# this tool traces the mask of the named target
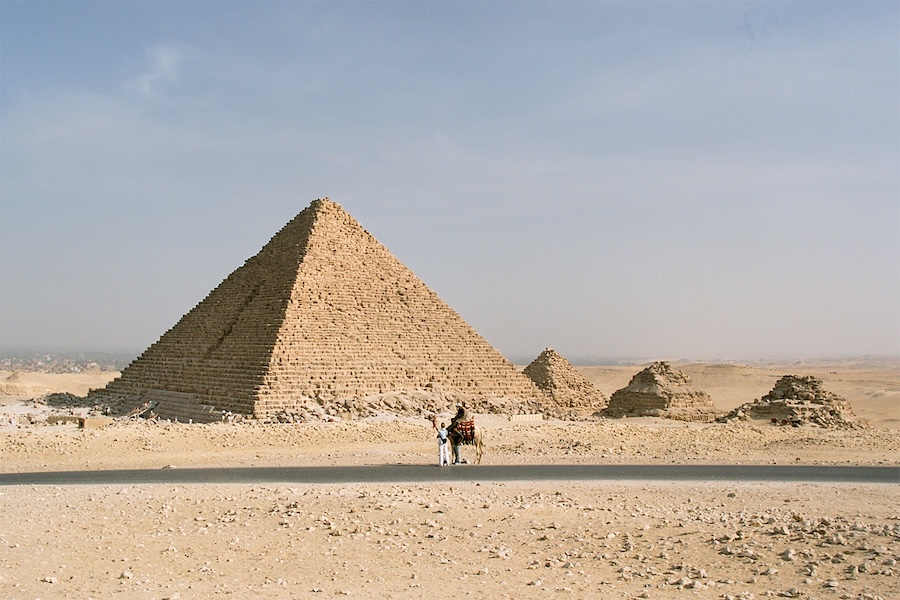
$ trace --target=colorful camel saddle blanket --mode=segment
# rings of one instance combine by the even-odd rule
[[[461,421],[456,424],[456,429],[460,436],[460,442],[464,445],[471,445],[475,443],[475,430],[474,419],[467,421]]]

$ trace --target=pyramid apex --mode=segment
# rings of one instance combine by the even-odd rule
[[[349,214],[341,205],[327,197],[322,197],[312,201],[300,214],[311,214],[315,218],[327,215],[334,216],[344,215],[349,218],[352,218]]]
[[[546,347],[541,353],[538,358],[539,359],[544,358],[542,359],[553,360],[559,357],[563,356],[550,347]]]
[[[322,197],[324,198],[319,198],[310,203],[310,207],[314,208],[318,208],[333,207],[341,208],[339,204],[328,197]]]

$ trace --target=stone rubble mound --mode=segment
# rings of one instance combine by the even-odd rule
[[[716,409],[707,393],[693,388],[690,376],[679,370],[674,370],[667,362],[654,362],[634,376],[628,385],[612,394],[608,407],[601,415],[616,418],[631,416],[644,416],[661,417],[679,420],[707,422],[714,421],[720,412]]]
[[[35,398],[34,401],[42,402],[52,409],[58,411],[68,411],[72,412],[81,409],[85,415],[94,416],[103,415],[106,411],[106,406],[92,402],[86,397],[79,396],[69,392],[53,392],[45,395],[39,398]]]
[[[520,414],[545,412],[545,405],[536,399],[524,400],[517,398],[496,397],[476,399],[462,395],[432,391],[411,390],[390,392],[363,397],[329,401],[323,401],[310,398],[300,399],[294,407],[267,417],[264,422],[298,423],[323,421],[330,422],[352,420],[385,416],[396,417],[422,417],[427,415],[455,413],[455,405],[459,402],[464,402],[469,409],[476,413],[485,414]]]
[[[482,414],[548,414],[546,400],[531,398],[496,397],[474,398],[465,394],[450,393],[434,390],[406,390],[376,394],[358,398],[326,399],[300,396],[291,406],[257,419],[262,423],[299,423],[336,422],[379,417],[422,417],[435,414],[454,414],[456,403],[464,403],[474,412]],[[141,397],[144,401],[135,407],[131,398],[114,399],[107,405],[95,405],[97,414],[111,414],[130,419],[142,419],[188,423],[241,422],[246,416],[203,404],[197,397],[163,390],[149,390]],[[76,397],[83,406],[87,399]]]
[[[551,348],[547,348],[524,369],[523,373],[533,381],[536,386],[548,394],[550,401],[549,412],[556,413],[551,416],[561,417],[568,413],[586,413],[591,414],[605,408],[607,404],[607,397],[595,388],[592,383],[576,370],[566,358]]]
[[[0,427],[12,426],[16,428],[22,425],[45,425],[57,423],[76,422],[85,418],[104,417],[107,412],[107,405],[91,402],[85,397],[78,396],[69,392],[53,392],[40,395],[34,395],[17,403],[15,412],[0,414]]]
[[[731,422],[754,419],[767,419],[774,423],[794,426],[811,425],[827,428],[845,428],[864,427],[865,423],[857,421],[850,404],[846,399],[824,389],[822,380],[812,376],[785,375],[780,378],[770,392],[758,400],[743,405],[718,419],[724,422]]]

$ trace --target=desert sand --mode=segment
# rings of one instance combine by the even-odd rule
[[[0,596],[7,598],[299,598],[332,596],[418,598],[452,594],[477,598],[763,598],[900,598],[900,485],[762,483],[562,482],[290,485],[0,486]],[[501,415],[478,415],[485,432],[485,464],[785,464],[900,465],[900,366],[869,361],[767,365],[678,364],[723,412],[766,394],[781,374],[810,374],[822,378],[826,388],[846,398],[869,427],[836,430],[774,426],[762,421],[722,424],[689,423],[652,418],[516,423]],[[52,409],[28,399],[28,387],[79,394],[105,384],[115,373],[61,375],[17,373],[0,402],[0,473],[56,470],[222,466],[436,464],[437,453],[431,424],[423,417],[382,417],[333,423],[195,425],[120,420],[102,430],[35,424]],[[578,367],[606,396],[625,385],[641,367]],[[15,375],[0,372],[0,384]]]

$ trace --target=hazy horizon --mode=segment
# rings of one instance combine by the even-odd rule
[[[719,364],[742,364],[751,365],[771,363],[816,363],[833,364],[837,362],[851,362],[855,361],[876,363],[885,362],[894,363],[900,369],[900,354],[891,355],[870,354],[861,355],[776,356],[739,357],[696,357],[692,358],[669,356],[611,356],[577,355],[564,357],[575,366],[637,366],[659,361],[675,364],[702,363]],[[77,354],[87,360],[95,360],[99,358],[115,359],[124,362],[123,367],[143,353],[146,348],[136,349],[101,349],[62,347],[30,347],[22,346],[0,350],[0,359],[37,357],[36,356],[66,357],[70,358]],[[538,357],[539,353],[533,356],[505,356],[511,363],[519,367],[524,367]]]
[[[3,0],[0,14],[0,351],[15,347],[146,349],[314,199],[327,196],[341,205],[500,352],[515,362],[552,347],[575,363],[583,357],[732,360],[900,355],[900,4],[894,1],[826,2],[406,2],[324,3],[28,2]]]

